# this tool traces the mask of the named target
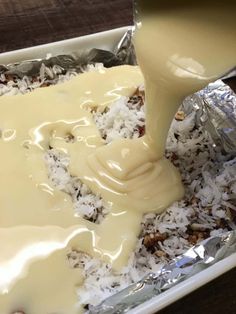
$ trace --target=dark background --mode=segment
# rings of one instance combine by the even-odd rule
[[[132,24],[132,0],[0,0],[0,52],[3,52],[23,48],[88,34]],[[163,314],[214,314],[223,313],[236,314],[236,268],[165,309],[159,312]],[[230,82],[236,87],[235,80]]]
[[[38,0],[0,0],[0,52],[13,50],[24,47],[34,46],[39,44],[46,43],[79,36],[128,25],[132,23],[132,0]]]

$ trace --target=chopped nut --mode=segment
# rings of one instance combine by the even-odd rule
[[[51,85],[51,83],[49,82],[45,82],[41,85],[39,86],[42,88],[47,87]]]
[[[197,203],[197,198],[194,196],[193,196],[190,201],[190,202],[192,205]]]
[[[173,162],[179,159],[179,158],[177,154],[173,152],[174,153],[172,153],[170,158],[171,162]]]
[[[196,235],[189,235],[188,241],[192,244],[195,245],[197,243],[198,239]]]
[[[75,138],[73,134],[69,133],[67,133],[65,137],[66,142],[71,143],[75,142]]]
[[[183,121],[184,120],[186,116],[184,112],[182,111],[178,111],[175,116],[175,120],[179,121]]]
[[[220,218],[222,219],[217,219],[216,222],[216,224],[218,228],[222,228],[223,229],[227,227],[228,225],[226,221],[227,220]]]
[[[156,250],[158,251],[155,251],[155,255],[158,257],[166,257],[167,256],[166,252],[160,250]]]
[[[234,215],[234,211],[227,207],[226,210],[226,214],[227,218],[231,221],[233,221]]]
[[[143,100],[145,96],[145,92],[143,88],[139,87],[138,87],[135,92],[134,95],[137,96],[141,96],[142,98]]]
[[[140,127],[142,126],[138,126],[139,137],[141,137],[145,135],[145,126]]]
[[[32,83],[37,82],[39,82],[40,79],[36,76],[35,76],[31,77],[31,79]]]
[[[204,238],[205,239],[209,237],[209,235],[210,231],[208,230],[200,232],[198,231],[193,231],[194,236],[195,235],[199,238]]]
[[[14,81],[15,82],[16,81],[16,77],[14,75],[10,74],[5,74],[6,81]]]
[[[210,235],[210,230],[200,231],[191,230],[191,226],[189,231],[188,229],[189,234],[188,241],[192,244],[194,245],[199,242],[209,237]]]
[[[195,223],[194,223],[190,225],[190,228],[194,231],[204,231],[208,229],[207,227],[201,224]]]
[[[199,232],[197,235],[198,239],[198,242],[204,239],[205,237],[203,232]]]
[[[137,106],[138,104],[138,108],[140,108],[144,105],[145,101],[145,95],[144,91],[139,88],[137,88],[134,94],[130,97],[127,105],[131,108],[131,107],[135,105]]]
[[[144,241],[144,246],[147,248],[152,248],[154,246],[160,241],[162,242],[167,239],[167,234],[165,233],[162,234],[158,232],[154,233],[153,233],[146,235],[145,234]]]

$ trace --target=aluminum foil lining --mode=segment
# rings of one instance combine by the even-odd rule
[[[209,238],[188,250],[185,254],[175,259],[170,263],[165,265],[158,273],[151,273],[149,274],[141,280],[116,294],[108,298],[99,305],[93,308],[89,312],[89,314],[117,314],[126,313],[130,310],[176,285],[182,281],[210,266],[228,256],[236,252],[236,230],[222,235]]]
[[[52,56],[48,55],[45,59],[40,59],[28,60],[21,62],[12,64],[4,65],[0,65],[0,72],[11,76],[15,76],[22,79],[25,76],[36,77],[39,75],[42,64],[43,65],[51,69],[55,65],[59,67],[62,75],[69,71],[74,71],[78,73],[82,73],[86,69],[87,65],[92,64],[103,63],[104,66],[108,68],[111,67],[125,64],[134,65],[136,64],[136,58],[134,48],[132,43],[133,29],[134,28],[130,28],[130,30],[126,32],[122,39],[117,44],[113,51],[109,51],[95,48],[90,50],[77,51],[70,54],[64,55]]]
[[[211,135],[216,145],[220,146],[228,153],[236,154],[236,95],[232,89],[222,81],[218,80],[219,81],[209,84],[206,88],[190,97],[187,98],[183,104],[186,108],[191,103],[198,112],[198,121],[200,125],[204,125],[206,129]]]
[[[235,93],[231,90],[229,86],[225,85],[222,81],[217,81],[217,82],[210,84],[207,88],[197,94],[203,99],[202,109],[205,113],[205,117],[201,120],[207,129],[216,143],[222,145],[226,152],[236,153],[236,97]]]
[[[68,71],[75,71],[80,74],[90,64],[103,63],[105,67],[110,67],[125,64],[133,65],[137,64],[135,52],[132,40],[134,28],[130,28],[124,35],[113,51],[108,51],[95,48],[88,51],[79,51],[73,52],[69,55],[62,55],[46,58],[42,60],[30,60],[19,63],[6,65],[0,65],[0,72],[5,74],[22,78],[26,76],[36,77],[40,72],[41,65],[51,68],[55,65],[60,68],[61,74],[64,74]],[[236,95],[229,87],[220,80],[211,84],[203,90],[188,99],[199,112],[198,116],[201,116],[200,123],[204,125],[217,145],[221,145],[226,152],[236,154]],[[227,78],[236,74],[235,68],[232,72],[227,74]]]
[[[205,268],[228,256],[236,251],[236,230],[222,235],[210,238],[195,246],[182,255],[163,267],[157,274],[151,273],[138,282],[109,298],[98,306],[91,309],[89,314],[100,313],[125,313],[129,310],[148,300],[200,271]],[[191,110],[190,103],[197,111],[198,121],[199,125],[204,125],[215,141],[216,145],[220,145],[227,153],[236,153],[236,94],[220,80],[211,84],[201,91],[187,98],[183,104],[183,108],[187,111]],[[40,75],[40,70],[42,66],[51,67],[56,66],[60,68],[60,73],[65,74],[69,71],[83,72],[89,64],[103,63],[105,67],[110,67],[125,64],[133,65],[137,63],[134,48],[132,43],[133,29],[132,27],[124,36],[113,51],[107,51],[95,48],[88,51],[78,51],[74,52],[69,55],[49,56],[42,60],[30,60],[19,63],[6,65],[0,65],[0,74],[15,76],[22,78],[25,76],[36,77]]]

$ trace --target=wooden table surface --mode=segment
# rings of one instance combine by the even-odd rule
[[[20,48],[32,46],[78,36],[132,24],[132,0],[0,0],[0,52],[8,51]],[[236,268],[231,271],[163,310],[158,313],[165,314],[197,314],[236,313]]]

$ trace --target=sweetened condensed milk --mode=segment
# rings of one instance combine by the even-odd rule
[[[126,265],[130,254],[135,247],[143,214],[151,211],[160,213],[173,202],[182,198],[184,193],[179,173],[175,168],[164,156],[166,139],[171,122],[180,104],[186,96],[193,93],[219,77],[235,66],[236,60],[236,36],[235,1],[226,1],[222,4],[215,1],[164,1],[139,1],[136,14],[137,25],[135,35],[135,44],[142,74],[138,66],[122,66],[82,74],[68,82],[22,95],[1,97],[0,102],[1,151],[0,184],[0,314],[7,314],[22,311],[26,314],[75,314],[80,312],[76,287],[83,284],[82,270],[71,269],[66,262],[66,255],[70,248],[84,252],[107,263],[111,263],[114,270],[119,270]],[[130,97],[145,80],[146,95],[146,135],[136,140],[121,139],[106,146],[94,122],[89,108],[98,107],[102,109],[108,107],[115,101],[124,96]],[[60,150],[70,157],[69,172],[87,185],[95,194],[99,194],[112,209],[99,226],[75,215],[70,196],[54,188],[49,180],[44,158],[49,147]],[[71,134],[75,139],[73,143],[64,141],[67,134]]]

